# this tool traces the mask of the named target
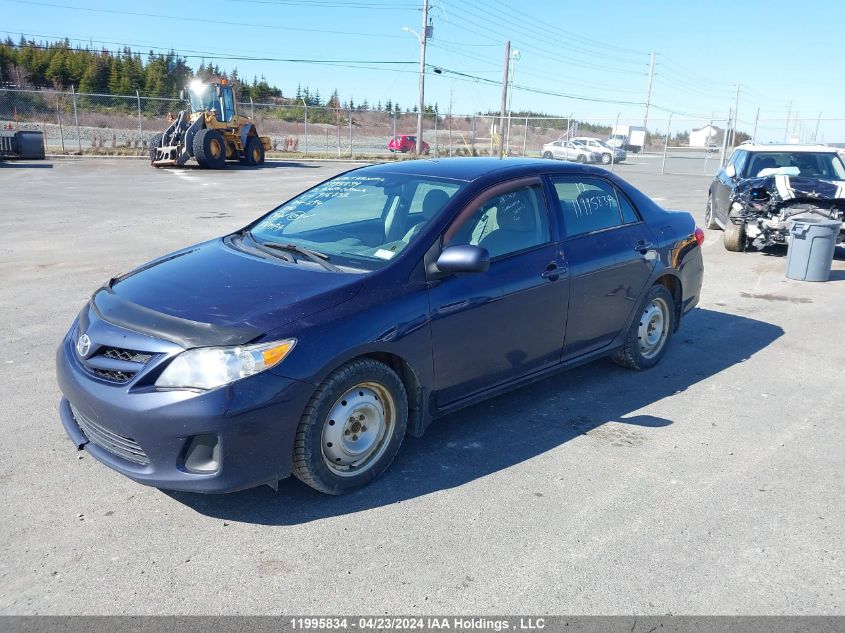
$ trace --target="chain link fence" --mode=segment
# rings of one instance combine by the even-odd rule
[[[0,127],[7,129],[36,129],[45,132],[47,153],[146,156],[150,137],[168,127],[168,117],[186,106],[181,100],[130,95],[88,94],[74,91],[36,90],[2,88],[0,92]],[[391,138],[400,135],[416,136],[417,114],[410,112],[251,102],[239,102],[239,111],[254,119],[260,134],[271,137],[271,157],[351,159],[382,159],[398,157],[387,148]],[[502,120],[498,115],[425,113],[422,138],[431,157],[498,155],[500,144],[508,156],[542,157],[544,144],[577,136],[608,138],[612,133],[643,130],[642,117],[593,117],[582,115],[566,117],[509,115]],[[733,142],[745,137],[735,135],[730,119],[705,120],[669,115],[649,119],[642,150],[628,153],[626,163],[651,172],[675,174],[712,175],[730,153]],[[753,130],[792,129],[815,130],[811,138],[800,138],[803,142],[815,140],[821,120],[785,121],[756,119]]]

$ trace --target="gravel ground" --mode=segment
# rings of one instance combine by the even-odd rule
[[[568,614],[845,614],[845,565],[843,561],[845,462],[842,398],[845,356],[841,333],[845,302],[845,252],[839,248],[831,282],[815,284],[785,280],[783,252],[730,254],[721,247],[721,232],[709,231],[704,245],[706,276],[701,307],[688,316],[660,367],[644,373],[631,373],[602,360],[440,419],[422,439],[408,438],[389,473],[365,490],[343,498],[324,497],[289,478],[275,492],[265,487],[221,497],[168,493],[135,484],[74,449],[59,426],[53,356],[58,343],[89,293],[114,274],[178,247],[230,231],[295,192],[348,167],[330,163],[269,163],[262,169],[156,171],[141,161],[94,159],[0,165],[3,194],[0,255],[0,342],[5,351],[0,366],[0,431],[4,440],[0,465],[0,614],[560,613]],[[653,165],[619,165],[619,172],[667,207],[692,209],[701,223],[708,177],[653,175]]]

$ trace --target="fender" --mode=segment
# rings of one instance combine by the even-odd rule
[[[243,125],[242,125],[239,131],[239,136],[241,144],[244,149],[244,151],[246,147],[248,136],[257,136],[257,132],[255,127],[253,123],[248,123]]]
[[[196,133],[203,127],[204,121],[204,117],[200,116],[187,129],[184,136],[184,141],[182,154],[177,158],[176,163],[177,166],[183,166],[193,155],[193,140]]]

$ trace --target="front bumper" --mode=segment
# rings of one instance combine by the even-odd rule
[[[172,390],[166,391],[144,386],[141,375],[125,384],[114,384],[92,377],[81,364],[75,352],[75,326],[64,339],[57,352],[57,380],[64,397],[60,404],[60,418],[67,434],[76,446],[107,466],[140,483],[164,489],[211,493],[230,492],[285,478],[290,475],[294,436],[300,417],[314,386],[265,372],[211,391]],[[190,459],[191,447],[210,437],[217,445],[213,471],[199,472],[186,464],[196,464]],[[124,330],[129,338],[141,335]],[[116,328],[101,321],[99,327]]]

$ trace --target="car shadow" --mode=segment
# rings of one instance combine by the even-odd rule
[[[0,168],[22,168],[49,169],[53,168],[53,163],[36,163],[18,162],[14,160],[5,161],[0,159]]]
[[[636,412],[680,392],[752,356],[784,334],[780,327],[758,320],[699,308],[688,315],[659,366],[643,373],[620,368],[608,360],[600,360],[551,377],[436,420],[422,439],[407,437],[392,467],[380,478],[362,490],[337,498],[317,493],[292,477],[280,482],[277,492],[266,486],[226,495],[202,495],[193,493],[165,492],[170,496],[201,514],[228,520],[267,525],[294,525],[405,501],[440,490],[454,488],[525,461],[560,446],[581,435],[590,434],[601,441],[636,446],[643,436],[635,427],[656,428],[690,422],[679,408],[679,418],[672,420]]]
[[[239,163],[227,163],[226,169],[236,170],[250,170],[261,169],[284,168],[318,169],[322,166],[318,164],[311,164],[295,161],[267,159],[265,162],[259,165],[243,165]]]

